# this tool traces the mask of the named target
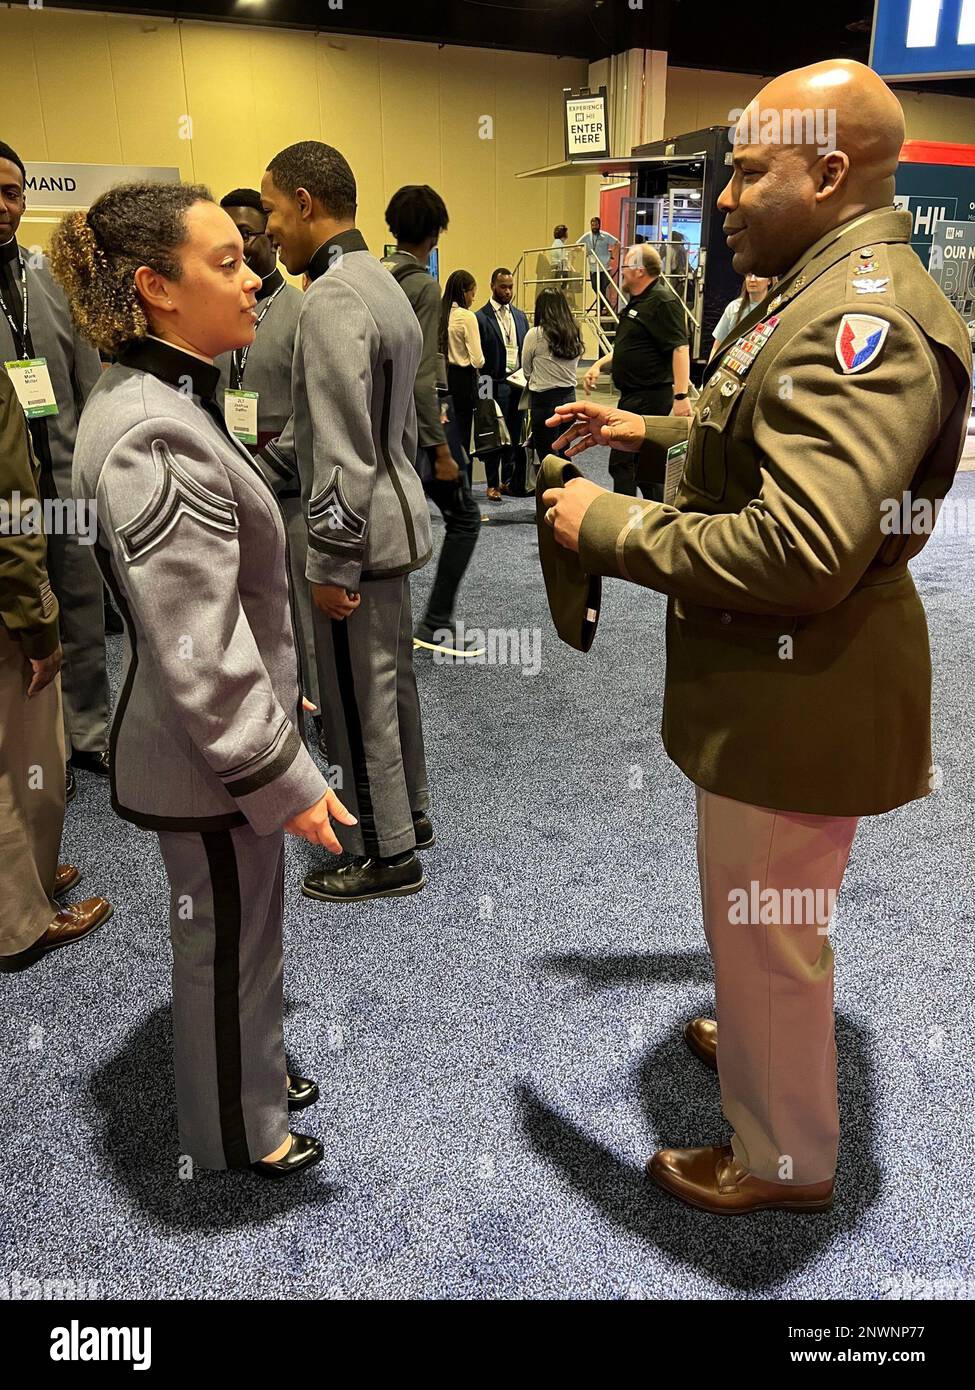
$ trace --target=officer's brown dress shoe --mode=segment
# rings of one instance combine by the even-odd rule
[[[58,864],[56,872],[52,894],[53,898],[58,898],[74,888],[80,882],[81,874],[78,868],[69,864]]]
[[[713,1214],[732,1215],[764,1210],[823,1211],[832,1205],[834,1180],[805,1185],[764,1181],[750,1174],[738,1162],[730,1144],[687,1149],[663,1149],[652,1156],[647,1165],[648,1175],[659,1187],[688,1204]]]
[[[499,489],[495,488],[488,488],[486,491],[486,498],[491,501],[496,501],[500,502],[502,499],[502,495]]]
[[[691,1051],[713,1071],[717,1071],[716,1053],[717,1049],[717,1023],[713,1020],[705,1018],[696,1018],[689,1021],[684,1028],[684,1038]]]
[[[31,952],[46,952],[74,943],[87,935],[111,917],[113,912],[111,904],[99,897],[93,897],[78,903],[69,905],[60,910],[42,937],[29,948]]]

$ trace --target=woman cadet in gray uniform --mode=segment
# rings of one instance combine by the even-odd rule
[[[250,1168],[267,1178],[292,1175],[321,1160],[320,1141],[289,1131],[288,1113],[318,1099],[316,1083],[286,1074],[282,1000],[283,830],[340,852],[329,817],[354,824],[301,742],[296,651],[288,595],[285,532],[274,496],[250,456],[231,434],[213,398],[219,375],[212,358],[254,340],[256,277],[245,264],[239,231],[202,186],[134,184],[117,187],[61,223],[52,242],[52,262],[81,335],[117,359],[94,387],[82,416],[74,458],[74,495],[95,499],[98,523],[96,558],[127,625],[124,675],[111,733],[112,802],[119,816],[157,833],[170,885],[176,1090],[182,1153],[206,1168]]]

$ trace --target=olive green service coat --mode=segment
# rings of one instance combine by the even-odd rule
[[[668,594],[666,682],[662,734],[667,752],[688,777],[707,791],[772,809],[839,816],[877,814],[927,794],[931,787],[930,650],[924,612],[906,563],[927,541],[930,529],[890,534],[892,512],[904,499],[937,504],[951,485],[963,447],[970,405],[972,357],[966,328],[910,247],[911,215],[888,208],[865,214],[834,230],[809,249],[710,362],[681,468],[681,445],[670,451],[670,486],[662,504],[606,493],[585,513],[579,555],[589,573],[621,577]]]

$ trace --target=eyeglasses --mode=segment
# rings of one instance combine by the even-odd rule
[[[266,231],[256,232],[247,228],[239,228],[240,234],[243,242],[245,246],[249,245],[252,241],[260,237],[267,235]]]

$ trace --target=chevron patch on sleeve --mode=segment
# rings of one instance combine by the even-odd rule
[[[238,531],[237,505],[234,501],[212,492],[191,476],[176,459],[166,442],[158,438],[152,442],[151,449],[158,482],[151,499],[133,520],[116,529],[126,561],[130,563],[155,547],[170,533],[183,515],[191,516],[209,528],[233,534]]]
[[[366,528],[366,521],[355,512],[347,502],[343,494],[339,466],[335,466],[327,484],[318,494],[309,501],[308,513],[309,525],[321,536],[327,535],[337,543],[357,544],[362,541]],[[335,534],[340,531],[347,534],[341,536]]]

